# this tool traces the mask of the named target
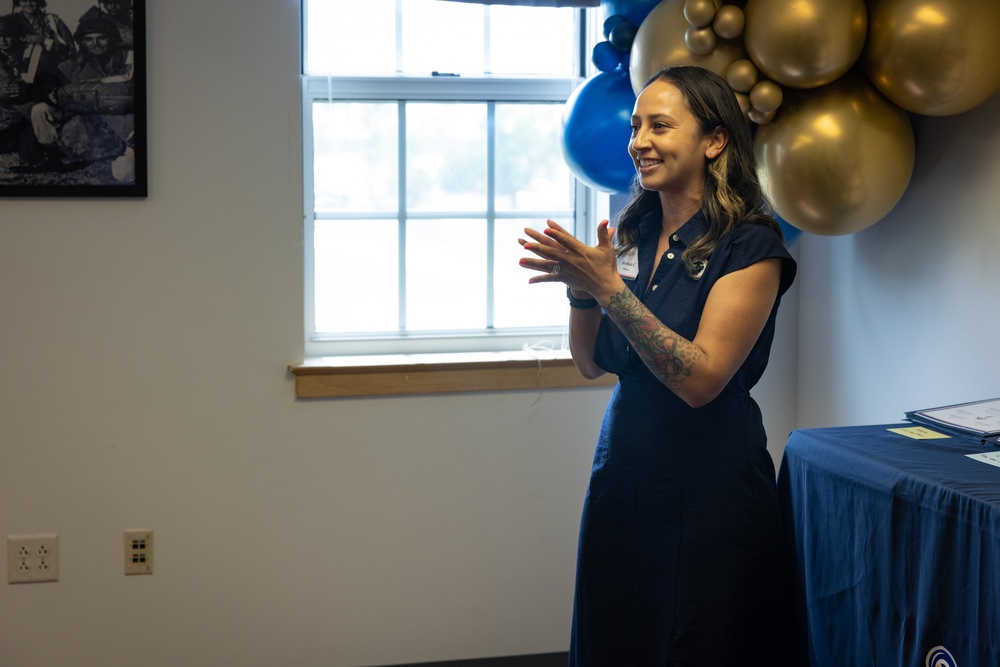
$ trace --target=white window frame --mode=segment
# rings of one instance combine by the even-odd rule
[[[429,77],[401,74],[386,76],[302,76],[304,255],[305,357],[311,357],[511,351],[529,348],[566,349],[566,326],[412,333],[403,331],[374,334],[324,334],[315,332],[315,270],[314,225],[317,219],[358,219],[357,213],[322,213],[318,217],[314,209],[312,107],[315,102],[336,101],[455,101],[492,103],[513,102],[540,102],[563,103],[591,71],[583,57],[595,40],[593,24],[588,32],[586,10],[577,10],[577,33],[587,35],[586,44],[580,46],[575,69],[579,75],[571,78],[480,76],[449,76]],[[598,215],[606,215],[606,204],[595,191],[576,180],[572,216],[579,237],[592,244]],[[485,215],[490,229],[495,219],[543,217],[552,212],[518,211],[506,213],[495,212],[491,206]],[[488,166],[488,180],[493,178],[493,162]],[[407,212],[407,218],[420,218],[419,213]],[[460,212],[455,217],[468,217],[468,212]]]

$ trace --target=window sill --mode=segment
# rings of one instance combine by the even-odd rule
[[[609,374],[592,381],[583,378],[576,369],[567,351],[545,353],[527,352],[453,354],[397,355],[358,357],[324,357],[307,359],[304,363],[288,366],[294,376],[297,399],[487,391],[529,390],[613,386],[618,378]]]

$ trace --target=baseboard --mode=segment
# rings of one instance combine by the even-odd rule
[[[502,657],[473,659],[454,661],[397,665],[391,667],[566,667],[568,659],[568,652]]]

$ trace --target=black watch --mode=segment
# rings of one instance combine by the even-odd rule
[[[598,301],[593,298],[577,298],[573,296],[571,288],[567,287],[566,292],[569,304],[572,308],[579,309],[590,309],[598,306]]]

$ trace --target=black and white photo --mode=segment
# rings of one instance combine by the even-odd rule
[[[147,192],[146,159],[144,0],[1,0],[0,5],[0,21],[0,196],[145,196]]]

